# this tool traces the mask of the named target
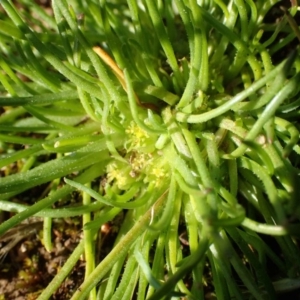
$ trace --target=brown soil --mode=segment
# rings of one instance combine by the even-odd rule
[[[76,225],[65,221],[61,221],[53,223],[53,249],[49,253],[43,245],[41,239],[42,222],[35,220],[29,223],[20,225],[0,238],[0,299],[11,300],[32,300],[36,299],[42,291],[59,271],[79,242],[81,233],[81,224]],[[85,269],[85,261],[80,259],[71,273],[52,297],[53,300],[65,300],[70,299],[72,295],[83,281]]]

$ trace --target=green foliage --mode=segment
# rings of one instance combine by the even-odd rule
[[[300,233],[300,211],[297,188],[299,169],[299,71],[300,61],[298,48],[292,52],[299,31],[293,18],[298,7],[280,11],[280,21],[276,23],[275,1],[258,1],[134,0],[80,1],[52,0],[52,10],[41,8],[34,1],[20,0],[17,7],[9,0],[1,0],[0,43],[0,132],[1,153],[0,208],[4,211],[13,211],[18,213],[0,225],[0,236],[32,215],[43,216],[46,248],[51,249],[50,231],[51,218],[82,216],[84,237],[61,271],[41,294],[39,300],[49,299],[84,252],[86,260],[86,278],[71,300],[96,299],[165,299],[185,296],[189,299],[204,299],[210,290],[217,299],[275,299],[277,292],[297,288],[300,276],[300,253],[294,236]],[[112,220],[126,208],[126,214],[111,252],[95,267],[95,233],[104,224]],[[75,189],[82,192],[82,204],[78,207],[50,208],[56,202],[64,203]],[[12,200],[37,187],[42,191],[30,205],[17,204]],[[181,243],[179,237],[186,232],[186,240]],[[267,272],[270,265],[277,271]],[[278,251],[273,251],[270,241]]]

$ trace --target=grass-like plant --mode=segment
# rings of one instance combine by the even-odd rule
[[[18,212],[0,225],[0,236],[31,216],[41,216],[44,221],[43,238],[46,249],[51,250],[51,223],[54,218],[82,217],[83,239],[53,280],[39,296],[39,300],[50,299],[83,254],[86,261],[86,272],[84,281],[71,300],[96,299],[159,299],[163,298],[204,299],[209,289],[217,299],[275,299],[277,294],[298,287],[300,280],[300,253],[296,237],[300,231],[299,183],[299,106],[300,60],[295,40],[300,33],[294,18],[297,11],[296,3],[290,9],[274,7],[278,1],[264,0],[201,1],[189,0],[162,1],[158,0],[53,0],[50,13],[31,0],[21,0],[16,7],[11,1],[1,0],[0,23],[0,102],[2,113],[0,118],[1,146],[0,210]],[[95,236],[102,225],[112,221],[122,212],[126,214],[119,225],[117,237],[110,252],[99,264],[95,266]],[[76,189],[81,192],[81,205],[73,207],[62,205]],[[13,202],[32,190],[38,191],[28,206]],[[59,201],[62,208],[55,209],[51,206]]]

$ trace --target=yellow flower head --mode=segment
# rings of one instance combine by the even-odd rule
[[[126,132],[130,137],[131,143],[131,147],[136,149],[147,146],[146,145],[146,143],[149,138],[149,136],[147,132],[135,124],[135,122],[131,121],[130,124],[126,130]]]

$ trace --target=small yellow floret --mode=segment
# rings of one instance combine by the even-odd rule
[[[151,154],[140,153],[136,153],[136,154],[131,161],[131,166],[134,171],[138,171],[138,172],[142,170],[148,165],[151,163],[152,158]]]
[[[127,168],[122,168],[115,163],[114,163],[107,165],[107,182],[109,183],[115,180],[116,184],[117,184],[118,188],[123,189],[128,183],[129,178],[130,180],[129,169]]]
[[[126,133],[131,136],[132,146],[136,148],[145,146],[145,142],[149,137],[148,133],[144,130],[138,126],[132,121],[129,126],[126,130]]]
[[[165,180],[168,176],[164,168],[158,167],[154,167],[151,171],[150,175],[151,174],[149,179],[152,178],[151,182],[152,181],[156,182],[155,183],[155,186],[160,186]]]
[[[153,168],[151,173],[156,177],[159,179],[160,179],[166,176],[166,175],[163,169],[155,167],[156,168]]]

